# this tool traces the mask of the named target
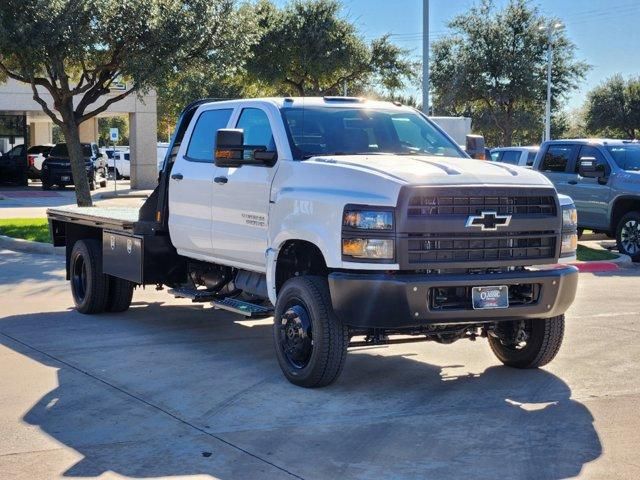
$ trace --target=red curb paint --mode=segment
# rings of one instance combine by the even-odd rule
[[[593,273],[613,271],[618,270],[619,266],[615,263],[611,262],[584,262],[582,263],[573,263],[572,265],[578,268],[580,272]]]

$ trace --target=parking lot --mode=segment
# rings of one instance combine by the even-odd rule
[[[640,270],[632,267],[601,274],[581,273],[578,299],[568,314],[565,342],[556,360],[541,371],[518,371],[500,366],[484,340],[459,342],[450,346],[422,343],[358,349],[350,353],[345,370],[337,385],[312,391],[295,387],[283,379],[272,350],[270,320],[248,321],[224,312],[198,306],[150,288],[136,291],[129,313],[82,316],[73,310],[62,257],[0,251],[0,356],[4,367],[0,373],[0,432],[0,470],[4,478],[45,479],[62,477],[215,478],[509,478],[558,479],[567,477],[637,479],[640,475],[637,447],[640,443],[640,363],[640,320],[635,293]]]

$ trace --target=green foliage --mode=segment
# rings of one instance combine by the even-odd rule
[[[618,255],[612,253],[607,250],[595,249],[587,247],[583,245],[578,245],[577,254],[577,261],[595,261],[612,260],[618,258]]]
[[[0,219],[0,235],[4,235],[16,238],[26,239],[26,240],[50,243],[51,241],[47,218],[11,218],[9,219]]]
[[[401,89],[405,81],[414,78],[415,66],[406,57],[406,52],[390,42],[387,35],[367,43],[360,37],[354,25],[340,15],[341,4],[335,0],[296,0],[279,9],[268,0],[262,0],[255,6],[255,13],[258,20],[258,28],[262,33],[261,39],[252,46],[247,68],[251,78],[272,85],[280,94],[305,95],[341,95],[346,84],[349,94],[360,94],[368,85],[377,84],[390,91]]]
[[[113,143],[110,138],[110,128],[118,128],[119,134],[119,138],[116,143],[118,145],[129,145],[129,124],[126,116],[114,116],[112,117],[98,118],[98,128],[99,136],[98,141],[100,146],[110,145]]]
[[[472,8],[466,13],[456,17],[448,24],[454,33],[434,43],[432,47],[432,91],[434,99],[434,112],[439,115],[463,115],[472,117],[475,130],[484,133],[490,145],[510,145],[514,143],[534,143],[540,140],[546,95],[546,77],[548,34],[545,27],[558,21],[544,17],[526,0],[511,0],[503,10],[497,10],[491,0],[483,0],[479,5]],[[553,36],[554,57],[552,67],[552,79],[553,107],[559,107],[567,93],[576,87],[589,67],[575,60],[575,47],[569,40],[564,31],[556,31]]]
[[[635,139],[640,132],[640,77],[625,79],[620,75],[615,75],[589,93],[586,104],[585,121],[587,130],[594,136]]]
[[[403,88],[405,82],[414,80],[417,65],[408,60],[405,51],[390,43],[386,36],[368,43],[361,39],[354,25],[340,15],[340,3],[333,0],[295,1],[279,8],[269,0],[261,0],[254,4],[245,4],[227,18],[243,41],[235,43],[233,53],[226,58],[203,59],[191,67],[178,70],[158,86],[159,138],[167,139],[180,112],[187,104],[200,98],[215,98],[220,99],[285,95],[342,95],[345,84],[350,95],[373,94],[377,96],[388,96]]]
[[[171,74],[204,60],[211,66],[229,58],[238,45],[246,41],[228,20],[234,13],[232,0],[4,0],[0,4],[0,71],[5,76],[31,85],[35,100],[61,129],[69,146],[72,171],[75,179],[78,204],[91,205],[79,138],[78,124],[106,110],[110,105],[135,92],[143,92],[161,83]],[[126,90],[109,95],[112,84],[122,80],[127,83]],[[49,105],[43,96],[46,91],[54,101]]]

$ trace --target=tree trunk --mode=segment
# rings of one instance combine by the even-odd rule
[[[93,206],[90,192],[86,166],[80,139],[79,130],[79,124],[76,122],[71,101],[69,99],[68,105],[64,105],[60,110],[64,123],[63,132],[68,150],[76,197],[76,202],[79,207],[88,207]]]

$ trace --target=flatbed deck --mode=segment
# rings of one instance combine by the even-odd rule
[[[64,206],[63,207],[49,208],[46,215],[51,219],[80,224],[89,226],[121,230],[133,230],[134,223],[138,221],[139,209],[135,207],[92,207]]]

